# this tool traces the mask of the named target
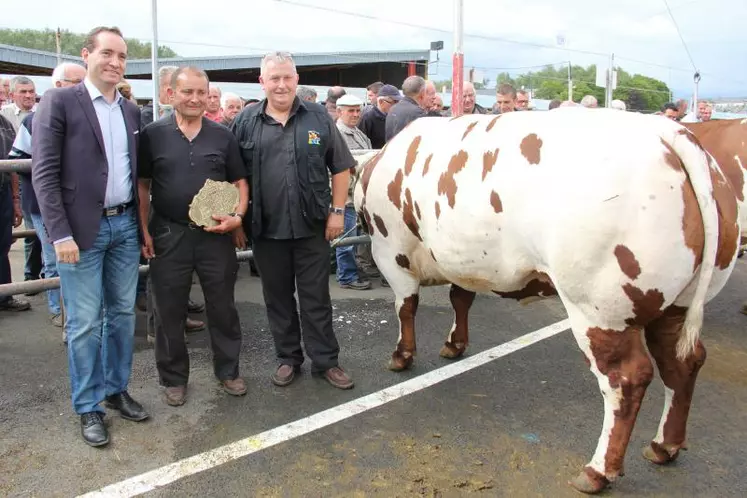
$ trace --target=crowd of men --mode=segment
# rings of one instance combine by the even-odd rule
[[[241,397],[248,389],[238,366],[243,337],[233,295],[239,266],[234,251],[252,245],[254,260],[251,272],[260,278],[277,363],[270,380],[279,387],[291,385],[308,357],[312,372],[341,390],[354,387],[352,377],[339,366],[340,347],[333,328],[329,283],[331,241],[356,232],[358,224],[352,197],[359,170],[351,151],[381,148],[416,118],[448,115],[432,81],[412,75],[399,87],[378,81],[368,86],[366,102],[340,87],[331,87],[322,103],[313,88],[298,86],[299,76],[290,53],[276,52],[264,56],[259,70],[264,99],[245,100],[233,93],[223,93],[199,67],[160,67],[158,104],[138,106],[124,77],[128,48],[118,28],[98,27],[90,32],[81,51],[85,66],[65,62],[53,71],[53,87],[38,102],[33,81],[19,75],[2,91],[11,99],[0,111],[0,158],[32,159],[32,172],[19,175],[0,173],[0,283],[11,283],[9,256],[13,228],[24,222],[38,237],[25,239],[25,281],[60,276],[61,289],[46,292],[50,323],[65,330],[73,410],[80,416],[81,437],[91,446],[105,446],[109,440],[102,403],[135,423],[148,419],[150,413],[127,392],[132,363],[136,307],[148,313],[148,341],[154,343],[158,377],[167,405],[180,406],[187,401],[190,367],[186,333],[206,327],[189,313],[206,312],[215,376],[225,393]],[[387,287],[366,245],[333,248],[337,282],[343,289],[370,290],[374,278]],[[213,216],[214,223],[198,225],[189,215],[190,202],[208,180],[233,183],[240,197],[232,212]],[[462,95],[464,114],[499,114],[530,109],[528,92],[503,83],[497,87],[495,104],[489,109],[477,104],[474,85],[466,81]],[[23,311],[31,308],[27,300],[11,297],[0,300],[0,311]],[[189,299],[195,273],[204,294],[204,305]],[[680,106],[664,106],[663,115],[682,120]],[[692,119],[705,120],[710,113],[705,105]],[[594,96],[585,96],[580,105],[596,108]],[[147,278],[138,275],[140,264],[150,265]],[[551,108],[577,104],[554,101]]]

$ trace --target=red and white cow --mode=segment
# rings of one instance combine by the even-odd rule
[[[355,193],[355,204],[371,235],[373,257],[394,291],[400,335],[388,367],[395,371],[411,367],[416,348],[414,324],[420,286],[451,284],[450,296],[456,317],[440,354],[448,359],[461,356],[468,346],[468,313],[476,292],[490,292],[519,300],[558,294],[568,313],[573,333],[600,385],[605,405],[602,432],[593,457],[571,484],[581,492],[597,493],[622,474],[624,457],[641,401],[654,373],[652,356],[667,389],[659,432],[644,453],[651,462],[664,463],[674,460],[685,445],[686,424],[696,376],[706,357],[700,338],[704,304],[723,288],[735,265],[740,229],[735,195],[719,168],[690,133],[678,123],[658,117],[600,109],[566,108],[547,113],[509,113],[501,116],[471,115],[454,118],[421,118],[410,124],[364,165]]]
[[[701,144],[715,159],[725,176],[731,183],[734,188],[740,210],[740,218],[742,230],[742,244],[747,243],[747,205],[744,201],[747,197],[747,119],[731,119],[727,120],[711,120],[700,123],[683,123],[683,125],[693,133]]]

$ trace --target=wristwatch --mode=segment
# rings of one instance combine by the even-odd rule
[[[235,212],[231,212],[233,213],[229,213],[229,216],[236,216],[242,219],[243,221],[244,216],[243,214]]]
[[[340,215],[344,215],[345,210],[343,209],[345,208],[334,207],[330,207],[330,210],[329,210],[331,214]]]

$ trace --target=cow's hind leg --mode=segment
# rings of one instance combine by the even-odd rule
[[[395,295],[395,307],[399,323],[399,336],[396,348],[389,362],[388,368],[393,371],[401,371],[407,369],[412,365],[416,351],[415,329],[414,324],[419,301],[419,291],[420,285],[419,281],[411,272],[395,262],[394,257],[390,262],[389,258],[377,258],[377,263],[382,273],[387,279]]]
[[[653,378],[653,366],[645,347],[642,327],[631,326],[619,331],[600,328],[588,319],[576,308],[566,304],[575,338],[589,361],[591,370],[597,378],[604,401],[604,418],[602,430],[595,453],[590,461],[570,484],[579,491],[590,494],[599,493],[624,472],[624,459],[627,447],[645,391]]]
[[[685,318],[686,308],[672,306],[659,318],[646,327],[646,338],[649,350],[657,364],[659,372],[665,387],[665,400],[663,413],[656,437],[644,451],[644,456],[654,463],[663,464],[673,461],[677,458],[680,449],[686,449],[686,427],[697,375],[705,360],[707,351],[699,340],[694,351],[685,361],[680,361],[676,356],[676,344],[679,338]]]
[[[439,354],[444,358],[454,359],[462,356],[468,345],[469,338],[468,329],[468,316],[470,308],[475,298],[476,293],[471,291],[466,290],[452,283],[450,290],[450,299],[455,315],[454,322],[446,341]]]

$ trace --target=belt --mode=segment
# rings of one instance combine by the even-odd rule
[[[134,199],[129,202],[115,206],[110,207],[102,209],[102,216],[105,217],[117,216],[125,213],[127,209],[135,205]]]
[[[165,222],[178,225],[183,226],[191,230],[195,230],[204,231],[204,227],[197,224],[191,221],[178,220],[165,216],[158,214],[158,218],[159,218]]]

